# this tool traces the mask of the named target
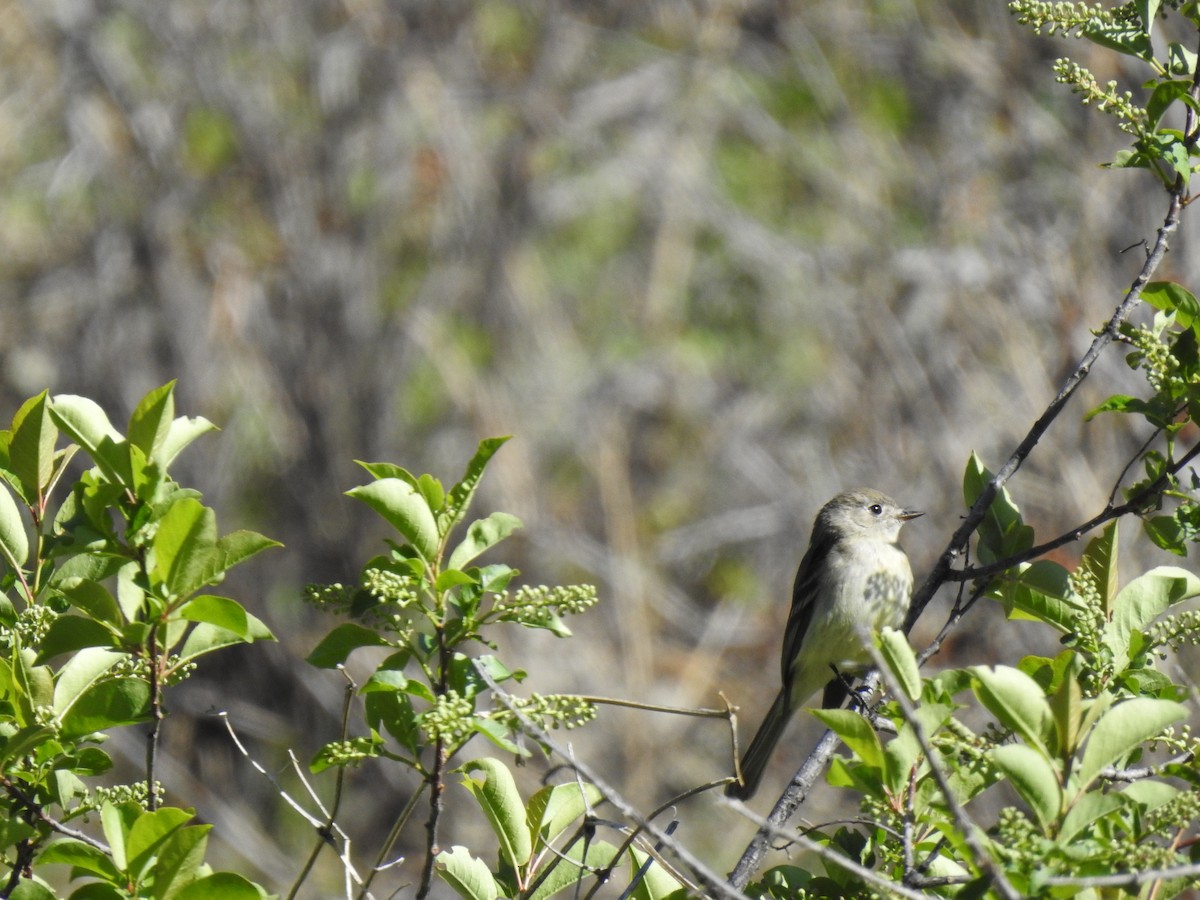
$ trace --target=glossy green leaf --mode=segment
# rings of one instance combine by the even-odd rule
[[[189,621],[208,623],[233,633],[248,642],[259,640],[273,640],[274,636],[260,620],[248,613],[242,605],[229,598],[210,595],[200,595],[189,601],[178,609],[177,616]]]
[[[144,680],[128,678],[111,681],[102,681],[87,689],[61,719],[61,733],[66,737],[79,737],[117,726],[134,724],[147,720],[149,713],[150,691],[149,686]]]
[[[50,416],[47,392],[43,392],[23,403],[13,420],[9,448],[9,456],[11,468],[21,484],[23,497],[29,505],[34,505],[48,484],[55,469],[55,447],[58,437],[58,430]]]
[[[164,443],[174,417],[174,392],[175,381],[173,380],[146,394],[132,413],[128,428],[128,442],[141,450],[147,460],[156,460],[156,455]]]
[[[510,894],[500,887],[485,863],[473,856],[466,847],[457,845],[450,850],[439,853],[435,862],[436,869],[440,877],[456,892],[467,900],[496,900]]]
[[[94,647],[116,649],[118,637],[113,630],[92,619],[79,616],[66,614],[58,617],[52,622],[39,646],[38,662],[42,663],[64,653]]]
[[[838,735],[850,750],[851,749],[866,765],[881,769],[883,765],[883,751],[877,733],[867,720],[859,713],[846,709],[811,709],[812,714]]]
[[[968,669],[975,678],[975,693],[986,708],[995,715],[1001,724],[1015,732],[1047,758],[1051,757],[1050,742],[1054,733],[1053,715],[1041,687],[1029,676],[1017,669],[1005,666],[994,667],[975,666]]]
[[[29,542],[22,514],[8,489],[0,484],[0,553],[9,567],[15,571],[23,568],[29,556]]]
[[[180,417],[171,422],[157,450],[155,460],[163,470],[167,469],[181,451],[202,435],[218,429],[213,423],[202,417]]]
[[[212,577],[216,577],[248,559],[267,549],[282,547],[281,543],[256,532],[247,530],[237,530],[223,536],[216,542],[217,558],[217,570]]]
[[[117,627],[124,623],[124,616],[114,597],[104,585],[90,578],[70,577],[58,583],[57,587],[75,607],[92,619]]]
[[[514,868],[520,869],[527,864],[532,854],[532,844],[522,800],[511,772],[503,762],[493,758],[481,758],[465,764],[458,769],[463,777],[462,783],[474,797],[490,823],[498,840],[501,854]]]
[[[1166,727],[1187,718],[1187,708],[1181,704],[1167,700],[1139,697],[1116,704],[1097,721],[1088,738],[1078,772],[1080,784],[1085,789],[1105,767],[1120,763],[1146,740],[1162,732]]]
[[[50,414],[61,430],[65,433],[89,455],[105,477],[112,483],[129,486],[128,455],[123,436],[113,427],[106,414],[98,404],[88,398],[75,395],[58,395],[51,399]]]
[[[540,851],[543,846],[551,844],[574,823],[581,820],[585,813],[601,802],[602,794],[594,785],[572,782],[544,787],[532,796],[526,806],[526,816],[535,853]]]
[[[136,820],[144,812],[135,801],[130,800],[119,804],[104,802],[100,809],[102,830],[111,850],[113,862],[121,872],[127,872],[129,867],[129,857],[126,851],[126,844],[130,830]]]
[[[369,646],[387,646],[387,641],[375,631],[354,623],[345,623],[333,629],[306,658],[308,663],[319,668],[334,668],[342,664],[354,650]]]
[[[56,714],[62,716],[83,696],[88,689],[104,676],[119,662],[127,658],[126,654],[107,648],[93,647],[79,651],[62,667],[55,682],[53,705]]]
[[[266,900],[270,896],[256,885],[237,873],[229,872],[216,872],[197,880],[188,885],[175,895],[174,900]]]
[[[547,857],[541,870],[536,884],[530,892],[528,900],[545,900],[577,884],[581,878],[593,877],[593,872],[606,870],[614,865],[617,855],[617,847],[606,841],[586,841],[581,839],[573,842],[559,855]]]
[[[1051,824],[1056,822],[1062,807],[1062,789],[1054,769],[1049,760],[1042,754],[1028,746],[1020,744],[1009,744],[994,748],[991,753],[991,759],[1033,811],[1043,830],[1049,832]]]
[[[246,632],[238,632],[205,622],[198,623],[189,633],[178,653],[180,662],[187,662],[206,654],[229,646],[261,640],[275,640],[273,635],[260,620],[248,614]]]
[[[57,900],[56,894],[41,883],[28,879],[22,879],[17,885],[9,896],[9,900]],[[103,900],[124,900],[113,890],[113,895],[109,898],[103,898]],[[87,898],[79,898],[79,900],[87,900]],[[72,894],[72,900],[77,896]],[[107,888],[112,886],[103,885]],[[100,884],[98,881],[93,884]]]
[[[502,541],[523,525],[518,517],[502,512],[494,512],[485,518],[477,520],[468,527],[466,536],[453,551],[446,565],[451,569],[461,569],[485,551]]]
[[[164,807],[151,812],[144,812],[136,818],[129,829],[126,841],[126,854],[129,862],[127,867],[134,872],[141,871],[151,860],[194,816],[194,812],[173,807]],[[211,826],[199,826],[205,828]]]
[[[153,571],[174,597],[186,597],[209,582],[219,568],[218,553],[216,549],[217,530],[215,513],[193,498],[185,497],[174,502],[159,521],[152,544]]]
[[[505,436],[486,439],[480,442],[474,455],[469,462],[462,479],[452,487],[447,497],[443,513],[439,517],[438,524],[443,534],[448,534],[452,528],[464,518],[485,470],[492,457],[511,437]]]
[[[427,561],[432,561],[437,554],[439,543],[438,528],[433,514],[425,498],[408,482],[394,478],[386,478],[348,491],[347,495],[365,502],[395,528],[417,551]]]
[[[666,870],[662,864],[649,855],[632,847],[628,853],[630,864],[630,878],[638,880],[629,896],[634,900],[681,900],[685,900],[690,895],[686,892],[680,895],[683,885]]]
[[[981,564],[992,563],[1024,551],[1033,545],[1033,530],[1023,522],[1020,512],[1006,487],[1000,487],[979,525],[978,534],[977,553]],[[972,453],[964,474],[963,487],[964,499],[968,507],[973,506],[993,478],[993,473],[985,467],[978,456]]]
[[[1131,637],[1134,633],[1143,631],[1159,616],[1178,603],[1200,595],[1200,577],[1189,571],[1178,567],[1157,567],[1133,580],[1118,593],[1112,603],[1112,616],[1104,630],[1104,640],[1118,661],[1128,661]]]
[[[65,864],[113,881],[119,881],[120,873],[109,856],[99,849],[74,838],[64,838],[55,841],[44,849],[38,859],[39,864]]]
[[[881,632],[879,645],[881,653],[893,677],[911,701],[919,701],[922,691],[922,681],[916,657],[906,636],[902,631],[885,627]]]
[[[1125,801],[1120,794],[1097,791],[1091,791],[1077,796],[1073,801],[1063,820],[1056,838],[1060,845],[1069,846],[1081,832],[1101,818],[1126,805]]]

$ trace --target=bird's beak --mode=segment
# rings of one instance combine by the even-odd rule
[[[903,521],[906,521],[920,517],[924,515],[924,511],[906,509],[897,514],[897,518]]]

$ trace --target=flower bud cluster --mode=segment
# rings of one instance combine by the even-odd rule
[[[506,591],[498,596],[495,602],[495,610],[507,618],[532,624],[542,624],[552,615],[579,614],[597,602],[597,591],[593,584],[557,586],[522,586],[513,595]]]
[[[1128,133],[1140,134],[1144,131],[1149,115],[1144,108],[1135,105],[1131,91],[1118,92],[1118,83],[1113,79],[1102,87],[1099,82],[1089,70],[1066,58],[1058,58],[1053,67],[1058,82],[1069,85],[1073,93],[1079,94],[1085,105],[1094,104],[1097,109],[1121,120],[1119,127]]]
[[[1179,373],[1169,347],[1161,339],[1159,331],[1143,325],[1128,329],[1127,336],[1136,350],[1130,362],[1142,370],[1151,386],[1158,393],[1175,393],[1186,386],[1185,380]]]
[[[1090,5],[1084,2],[1045,2],[1041,0],[1011,0],[1008,7],[1020,23],[1029,25],[1039,31],[1044,28],[1048,35],[1053,35],[1060,31],[1067,35],[1081,37],[1085,32],[1102,30],[1116,20],[1121,12],[1108,10],[1100,4]]]
[[[1165,618],[1149,626],[1147,635],[1150,645],[1156,647],[1167,647],[1176,652],[1183,645],[1200,645],[1200,610],[1188,610]]]
[[[339,767],[357,766],[364,760],[373,758],[378,755],[375,749],[375,743],[369,737],[359,737],[351,739],[331,742],[322,749],[322,758],[332,766]]]
[[[470,735],[472,731],[471,718],[474,712],[472,701],[460,695],[457,691],[449,690],[444,694],[438,696],[435,705],[420,716],[422,725],[432,740],[441,739],[445,744],[456,745],[463,743]]]
[[[355,589],[339,583],[332,584],[309,584],[305,586],[303,594],[305,600],[314,606],[323,607],[330,611],[337,612],[346,612],[351,607]]]
[[[378,568],[368,568],[363,572],[362,587],[381,602],[393,603],[401,609],[418,601],[418,594],[415,589],[413,579],[395,572]]]
[[[519,727],[517,711],[546,729],[563,728],[569,730],[579,727],[595,719],[597,713],[595,705],[574,695],[545,695],[534,693],[528,698],[511,697],[511,702],[516,712],[501,708],[493,714],[495,718],[514,730]]]

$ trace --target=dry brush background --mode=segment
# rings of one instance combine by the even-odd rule
[[[145,390],[177,377],[180,410],[223,427],[188,454],[178,473],[204,492],[226,529],[255,527],[288,546],[256,561],[231,589],[275,629],[283,644],[235,651],[175,694],[165,736],[176,766],[163,773],[174,802],[195,804],[228,840],[222,861],[282,888],[310,839],[231,747],[209,710],[225,709],[256,753],[278,765],[287,746],[304,758],[335,735],[341,683],[300,663],[330,622],[316,619],[298,601],[304,582],[348,580],[379,545],[371,514],[340,495],[362,477],[353,459],[388,460],[453,480],[481,437],[510,433],[479,502],[520,515],[527,526],[511,551],[528,581],[594,581],[603,599],[568,642],[515,636],[505,653],[531,670],[533,687],[716,707],[719,690],[741,707],[744,736],[769,701],[790,581],[817,506],[840,488],[869,483],[930,512],[904,535],[919,576],[955,526],[968,452],[997,465],[1048,401],[1141,262],[1135,243],[1151,235],[1166,201],[1144,175],[1096,170],[1124,143],[1116,130],[1054,83],[1049,63],[1060,54],[1094,62],[1101,80],[1124,74],[1087,45],[1034,38],[1010,20],[1001,1],[894,0],[577,2],[310,0],[0,0],[0,419],[41,388],[91,395],[121,422]],[[1030,520],[1046,537],[1098,510],[1140,438],[1114,419],[1082,424],[1082,412],[1117,386],[1138,387],[1114,350],[1011,487]],[[729,770],[727,735],[718,722],[606,710],[573,744],[643,808]],[[1019,658],[1029,636],[984,609],[972,618],[934,665]],[[371,767],[358,775],[344,825],[369,845],[413,785]],[[682,839],[727,868],[747,825],[705,799],[688,807]],[[1197,282],[1186,222],[1163,276]],[[816,730],[804,724],[774,783]],[[929,609],[916,637],[936,629],[945,602]],[[1126,528],[1132,559],[1158,559]]]

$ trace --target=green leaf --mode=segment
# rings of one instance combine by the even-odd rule
[[[149,862],[152,855],[178,830],[194,817],[194,812],[171,807],[165,807],[152,812],[144,812],[138,816],[128,830],[125,850],[128,860],[128,871],[140,872]]]
[[[540,852],[543,847],[552,843],[572,824],[602,800],[602,793],[592,784],[572,782],[544,787],[531,796],[526,808],[526,816],[535,853]]]
[[[217,527],[215,513],[193,498],[184,497],[173,502],[159,521],[152,543],[152,570],[173,596],[183,598],[210,582],[219,568],[219,555],[216,548]]]
[[[265,550],[283,546],[281,543],[256,532],[247,530],[236,530],[220,538],[216,543],[218,558],[218,570],[213,577],[224,573],[240,563]]]
[[[1002,487],[995,495],[978,529],[977,551],[980,564],[989,564],[1022,552],[1033,545],[1033,529],[1024,524],[1019,510],[1006,488]],[[994,476],[982,463],[978,456],[972,452],[964,476],[963,488],[965,502],[969,508],[974,505]]]
[[[922,689],[922,682],[916,658],[905,634],[901,631],[887,627],[881,630],[879,645],[881,653],[895,680],[911,701],[920,700]]]
[[[41,883],[24,878],[15,888],[9,896],[9,900],[56,900],[56,895]],[[112,900],[123,900],[110,885],[102,885],[112,890]],[[77,895],[73,894],[72,900]],[[80,900],[86,900],[86,898],[80,898]],[[99,884],[97,881],[92,884]]]
[[[82,650],[70,659],[60,670],[55,682],[53,705],[56,714],[62,716],[101,678],[105,676],[117,663],[127,658],[127,654],[105,648],[93,647]]]
[[[129,872],[129,857],[126,851],[126,844],[129,832],[137,818],[144,812],[135,801],[130,800],[120,804],[104,802],[101,807],[101,821],[103,833],[109,844],[114,865],[123,872]]]
[[[159,446],[155,459],[162,470],[166,470],[182,450],[203,434],[217,429],[213,423],[202,417],[180,417],[171,422]]]
[[[124,615],[113,596],[105,586],[92,579],[73,576],[60,581],[56,586],[71,603],[75,607],[94,620],[119,628],[125,621]]]
[[[1065,633],[1076,630],[1081,607],[1075,602],[1069,584],[1069,574],[1063,566],[1048,560],[1040,560],[1030,564],[1024,563],[1016,567],[1016,577],[1009,581],[1005,581],[1000,588],[1000,596],[1011,618],[1028,618],[1046,623]]]
[[[505,436],[486,439],[480,442],[475,454],[469,462],[463,477],[449,492],[443,512],[439,516],[438,525],[442,534],[448,534],[464,517],[488,463],[495,454],[511,437]]]
[[[1153,307],[1166,312],[1176,312],[1176,322],[1182,327],[1190,328],[1195,321],[1200,318],[1200,302],[1194,294],[1178,283],[1167,281],[1156,281],[1146,284],[1140,295],[1142,300]],[[1155,90],[1155,96],[1168,85],[1182,85],[1182,94],[1191,88],[1191,80],[1160,84]]]
[[[472,856],[466,847],[457,845],[449,851],[444,851],[438,854],[435,864],[438,874],[461,896],[470,900],[496,900],[510,894],[501,888],[484,862]]]
[[[1088,738],[1078,772],[1081,788],[1086,788],[1106,766],[1117,764],[1146,740],[1158,734],[1169,725],[1182,720],[1188,715],[1186,707],[1173,701],[1140,697],[1116,704],[1099,719]]]
[[[664,900],[678,897],[683,900],[692,895],[690,893],[676,894],[682,890],[682,885],[656,860],[648,854],[631,848],[628,855],[631,866],[630,879],[640,877],[629,896],[635,900]]]
[[[438,526],[426,499],[408,482],[394,478],[386,478],[349,490],[346,494],[366,503],[394,527],[417,551],[426,562],[432,561],[437,555],[439,543]]]
[[[1163,115],[1170,105],[1187,97],[1192,84],[1190,78],[1157,82],[1146,104],[1148,130],[1156,130]],[[1188,321],[1177,320],[1184,327],[1190,327],[1190,320],[1200,313],[1200,306],[1197,306]],[[1173,282],[1152,282],[1143,289],[1143,299],[1145,299],[1145,290],[1157,285],[1173,285]],[[1151,302],[1157,309],[1166,309],[1157,303]]]
[[[1049,760],[1041,753],[1028,746],[1017,744],[1010,744],[994,748],[991,753],[992,761],[1029,805],[1045,833],[1050,833],[1052,823],[1056,822],[1062,807],[1062,791],[1055,771]]]
[[[493,758],[482,758],[464,764],[457,770],[463,774],[463,784],[473,795],[491,824],[499,843],[502,857],[516,869],[520,870],[527,865],[532,854],[532,844],[522,800],[511,772],[501,761]]]
[[[247,614],[247,628],[246,633],[232,631],[206,622],[200,622],[191,630],[179,651],[179,663],[188,662],[208,653],[233,645],[248,643],[258,640],[276,640],[273,635],[259,619]]]
[[[446,565],[451,569],[460,569],[488,549],[502,541],[523,525],[518,517],[502,512],[494,512],[485,518],[475,521],[469,526],[466,536],[453,551]]]
[[[14,572],[22,569],[29,555],[29,543],[22,515],[7,488],[0,486],[0,551],[8,565]]]
[[[116,882],[120,879],[120,873],[109,857],[101,850],[75,838],[65,838],[56,841],[45,848],[38,858],[38,864],[65,864]]]
[[[55,446],[59,433],[49,414],[47,392],[43,391],[23,404],[13,419],[9,449],[11,469],[20,482],[24,500],[31,506],[36,504],[50,481],[55,468]]]
[[[1153,543],[1161,549],[1179,556],[1187,556],[1187,533],[1178,519],[1174,516],[1161,515],[1142,519],[1143,530]]]
[[[1106,616],[1110,614],[1119,585],[1117,560],[1118,556],[1118,529],[1116,520],[1105,526],[1101,534],[1089,541],[1080,562],[1080,568],[1091,573],[1095,585],[1100,595],[1101,608]]]
[[[1005,666],[998,666],[993,669],[983,666],[974,666],[969,669],[975,679],[975,693],[984,706],[997,717],[1001,724],[1015,732],[1047,758],[1051,757],[1049,744],[1054,732],[1053,716],[1042,689],[1034,680],[1020,670]]]
[[[162,446],[170,429],[174,414],[174,399],[173,392],[176,381],[172,380],[164,385],[149,392],[141,400],[131,416],[128,429],[128,442],[141,450],[147,460],[156,461],[156,454]]]
[[[51,399],[50,414],[59,427],[64,432],[89,455],[108,481],[131,488],[129,473],[129,460],[124,438],[112,425],[102,408],[89,398],[73,395],[58,395]]]
[[[615,864],[618,849],[609,842],[577,840],[570,844],[561,856],[550,857],[546,867],[549,871],[536,885],[530,893],[528,900],[544,900],[576,884],[582,878],[590,877],[593,872],[607,870]]]
[[[87,648],[95,647],[116,649],[118,637],[113,630],[92,619],[73,615],[61,615],[52,622],[39,647],[38,663],[40,664],[61,654]]]
[[[274,640],[274,636],[261,621],[246,611],[242,605],[232,599],[210,595],[201,595],[186,603],[178,609],[177,614],[180,618],[190,621],[207,623],[233,633],[247,642],[259,640]]]
[[[1120,794],[1094,791],[1077,795],[1063,820],[1056,838],[1060,846],[1069,847],[1080,833],[1102,817],[1124,806],[1126,802]]]
[[[1200,577],[1187,570],[1177,567],[1157,567],[1133,580],[1118,593],[1112,603],[1112,617],[1104,629],[1104,640],[1118,661],[1118,670],[1130,657],[1130,642],[1134,633],[1143,631],[1159,616],[1173,605],[1200,595]]]
[[[877,733],[867,720],[859,713],[846,709],[812,709],[811,713],[837,734],[850,749],[868,766],[883,769],[883,751]]]
[[[215,872],[191,883],[175,896],[175,900],[267,900],[269,895],[259,887],[238,874],[231,872]]]
[[[68,738],[85,736],[112,727],[135,724],[147,720],[149,713],[150,691],[149,685],[141,679],[126,678],[112,681],[102,681],[89,688],[67,712],[61,721],[61,734]]]
[[[317,668],[335,668],[343,663],[354,650],[369,646],[387,646],[389,642],[376,632],[355,623],[345,623],[332,630],[307,657],[307,662]]]

